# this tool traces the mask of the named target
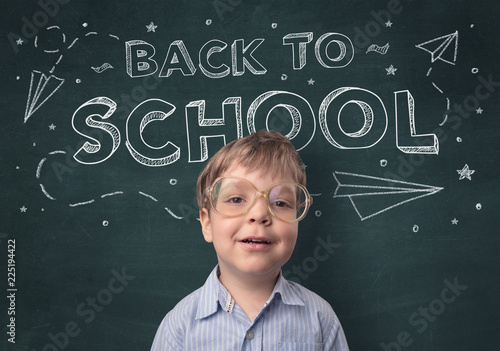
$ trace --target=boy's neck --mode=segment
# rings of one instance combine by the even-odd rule
[[[219,280],[224,286],[238,305],[245,313],[250,320],[253,321],[270,297],[274,289],[279,273],[279,271],[274,273],[262,276],[247,275],[234,275],[221,269],[220,273]]]

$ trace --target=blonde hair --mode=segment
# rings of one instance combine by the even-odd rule
[[[303,163],[299,155],[288,138],[277,132],[259,131],[246,137],[232,141],[219,150],[209,161],[198,177],[197,186],[197,201],[200,209],[205,208],[210,209],[209,201],[206,195],[206,189],[211,186],[215,179],[236,163],[247,169],[258,169],[264,172],[268,172],[275,176],[290,175],[298,184],[306,185],[306,175]]]

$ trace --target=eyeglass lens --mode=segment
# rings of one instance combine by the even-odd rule
[[[254,186],[249,182],[245,180],[236,178],[220,178],[214,185],[212,189],[212,203],[215,209],[220,213],[227,216],[235,216],[243,214],[253,205],[258,193]],[[307,209],[306,203],[307,199],[307,194],[298,184],[290,183],[278,183],[268,190],[267,197],[268,206],[272,214],[281,219],[288,221],[293,221],[302,217]]]

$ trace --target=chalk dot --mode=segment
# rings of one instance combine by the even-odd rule
[[[20,80],[20,76],[18,76],[17,75],[16,80]]]
[[[476,205],[476,209],[479,210],[483,209],[482,208],[482,204],[481,203],[477,203]]]
[[[419,226],[418,225],[414,225],[412,229],[414,233],[417,233],[419,230]]]
[[[388,163],[388,161],[384,159],[380,160],[380,166],[382,167],[386,167]]]
[[[81,82],[81,79],[76,79],[75,83],[76,82],[78,84],[82,83]]]
[[[212,24],[212,20],[211,19],[207,19],[206,21],[206,25],[208,26]]]
[[[170,185],[176,185],[177,183],[177,179],[170,179],[170,182],[169,180]]]
[[[276,29],[278,25],[277,23],[272,23],[271,27],[274,29]]]
[[[461,143],[462,142],[462,138],[458,137],[456,139],[457,142]]]
[[[16,166],[16,169],[19,170],[21,168],[18,166]]]
[[[81,25],[86,28],[87,26],[88,28],[88,22],[87,24],[86,22]]]
[[[318,217],[319,217],[323,214],[322,213],[320,210],[316,210],[315,212],[315,216]]]
[[[470,28],[474,28],[475,24],[471,24],[470,27]]]
[[[109,223],[107,220],[104,220],[102,223],[103,226],[106,227],[110,224]]]
[[[472,68],[471,71],[473,74],[477,74],[479,71],[479,69],[477,68]]]
[[[288,76],[286,74],[282,74],[281,76],[281,80],[284,80],[282,81],[287,80]]]

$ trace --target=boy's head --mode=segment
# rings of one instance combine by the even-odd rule
[[[200,221],[205,240],[213,244],[217,254],[222,282],[229,275],[236,279],[242,279],[246,277],[275,278],[281,268],[289,259],[294,249],[298,233],[298,221],[302,219],[312,201],[305,187],[306,178],[303,165],[297,152],[289,140],[280,134],[262,131],[255,133],[227,144],[209,161],[199,177],[197,184],[198,201],[200,209]]]
[[[279,133],[275,132],[259,131],[243,138],[235,140],[226,145],[215,154],[209,161],[199,176],[197,183],[197,200],[200,210],[204,208],[210,211],[210,204],[208,196],[205,191],[220,176],[228,169],[233,166],[237,165],[249,170],[255,170],[257,169],[275,176],[289,176],[296,182],[302,185],[306,186],[306,176],[303,164],[299,155],[288,138]]]

